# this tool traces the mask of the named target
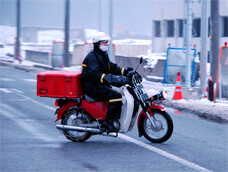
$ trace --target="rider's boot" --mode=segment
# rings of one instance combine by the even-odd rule
[[[111,132],[118,132],[120,127],[117,126],[119,125],[115,125],[113,124],[113,120],[115,124],[116,124],[116,120],[118,124],[119,124],[117,119],[119,119],[121,109],[122,101],[119,102],[115,102],[109,103],[108,109],[106,117],[101,126],[101,127],[106,129],[108,133]],[[116,107],[119,106],[118,108]]]
[[[108,133],[113,132],[117,132],[120,130],[113,125],[113,120],[109,119],[105,119],[102,124],[101,127],[106,129]]]

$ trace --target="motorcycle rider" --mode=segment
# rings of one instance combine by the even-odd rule
[[[88,53],[84,60],[82,64],[83,68],[81,77],[83,92],[90,97],[95,99],[97,101],[109,101],[109,103],[106,117],[101,127],[105,128],[109,132],[118,132],[118,129],[113,126],[113,120],[116,120],[120,118],[121,109],[122,103],[122,97],[120,93],[112,88],[111,85],[113,86],[120,87],[126,84],[130,84],[130,79],[126,76],[129,72],[134,70],[130,67],[126,68],[121,68],[116,64],[110,61],[109,57],[107,53],[108,49],[108,43],[111,39],[110,36],[102,32],[99,32],[94,36],[93,41],[94,49]]]

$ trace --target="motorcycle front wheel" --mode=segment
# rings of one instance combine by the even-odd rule
[[[142,132],[146,139],[154,143],[161,143],[166,141],[171,137],[173,130],[173,123],[171,118],[167,112],[156,110],[152,110],[153,114],[154,114],[152,117],[154,121],[156,126],[155,127],[153,126],[152,125],[149,119],[144,116],[144,117],[142,120]]]
[[[79,125],[80,124],[89,124],[91,121],[91,117],[89,116],[87,112],[82,109],[79,110],[73,109],[72,110],[66,111],[63,116],[61,123],[62,125],[75,126]],[[90,138],[91,137],[91,133],[85,132],[73,131],[67,130],[63,130],[63,134],[67,137],[66,138],[74,142],[83,142]]]

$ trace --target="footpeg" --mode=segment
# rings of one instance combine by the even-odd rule
[[[117,138],[118,136],[118,132],[113,132],[109,133],[105,132],[100,135],[107,136]]]

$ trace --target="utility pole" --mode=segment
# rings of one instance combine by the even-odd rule
[[[201,46],[200,63],[200,72],[201,90],[201,95],[205,95],[204,94],[206,90],[206,80],[207,70],[207,47],[208,29],[208,9],[207,0],[201,0]]]
[[[210,51],[211,49],[210,57],[211,69],[210,73],[213,82],[216,82],[217,69],[218,65],[219,51],[219,39],[220,33],[219,24],[220,26],[219,17],[219,0],[211,0],[211,35],[210,34],[211,40],[211,44]]]
[[[186,47],[187,45],[186,49],[187,47],[186,56],[186,76],[185,74],[186,80],[186,87],[191,87],[191,61],[192,57],[191,59],[192,54],[191,56],[192,40],[192,0],[186,0],[187,4],[187,27],[186,40],[187,44]]]
[[[98,9],[99,20],[98,18],[99,22],[99,30],[101,33],[101,10],[102,12],[101,8],[102,10],[101,5],[101,0],[98,0],[99,4],[98,2],[99,8],[98,6],[99,11]]]
[[[19,54],[20,50],[20,12],[21,4],[20,0],[17,0],[17,11],[16,15],[17,14],[16,18],[17,32],[16,42],[15,49],[15,58],[21,62],[19,55],[21,54]]]
[[[64,65],[65,67],[69,67],[69,11],[70,9],[69,10],[70,5],[69,7],[70,2],[69,1],[71,0],[65,0],[65,44],[64,59]]]
[[[113,0],[109,0],[109,34],[111,38],[111,41],[109,43],[109,48],[108,52],[109,58],[112,60],[110,61],[115,61],[114,57],[113,48],[112,40],[113,38]]]

